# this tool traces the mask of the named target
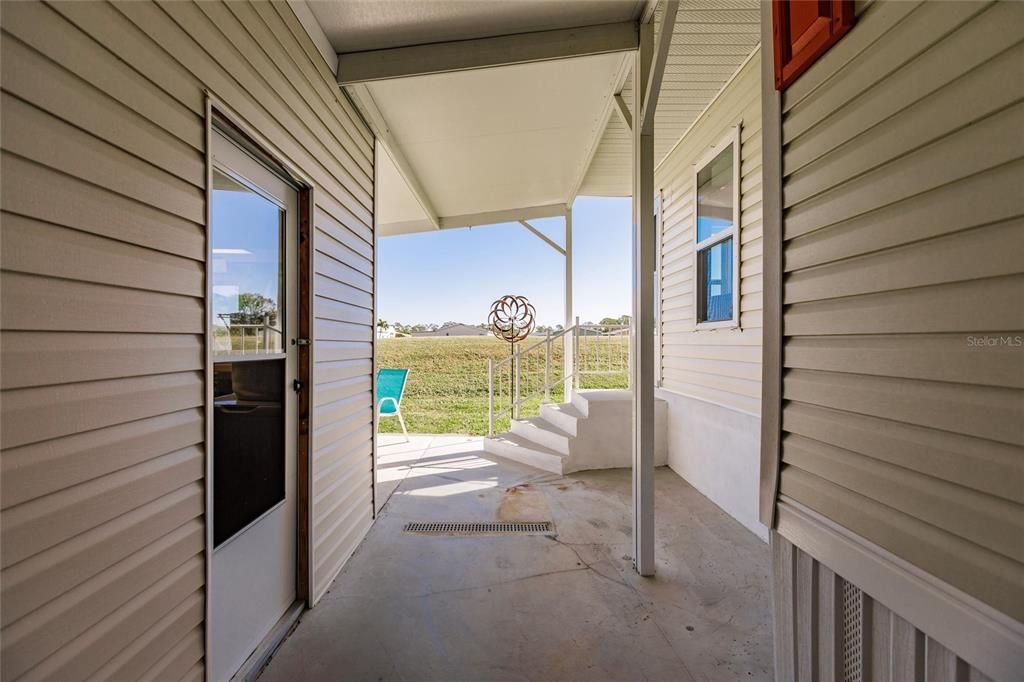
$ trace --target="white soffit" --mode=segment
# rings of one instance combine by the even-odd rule
[[[377,195],[379,200],[376,213],[378,226],[385,227],[389,234],[433,228],[426,214],[388,153],[378,141],[376,147],[376,168],[377,176],[376,183]]]
[[[365,86],[390,135],[440,218],[532,207],[565,204],[588,159],[590,148],[603,126],[609,95],[616,84],[625,57],[619,53],[373,82]],[[379,176],[378,221],[382,234],[413,231],[410,216],[410,190],[398,191],[402,178],[385,159]],[[402,229],[388,229],[391,223],[402,223]],[[434,229],[424,224],[418,229]]]

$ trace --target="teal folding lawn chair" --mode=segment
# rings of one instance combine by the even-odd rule
[[[403,369],[379,368],[377,375],[377,400],[378,414],[379,418],[397,416],[407,443],[410,441],[400,406],[409,370]]]

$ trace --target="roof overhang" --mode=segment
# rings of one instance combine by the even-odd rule
[[[590,155],[605,126],[600,113],[605,111],[630,57],[615,53],[362,83],[352,86],[350,92],[374,130],[385,152],[380,155],[378,224],[380,235],[392,234],[394,224],[403,224],[402,233],[418,225],[425,229],[441,229],[563,214],[586,170]]]
[[[678,3],[679,22],[664,41],[658,33],[670,3],[647,0],[610,0],[469,2],[465,0],[347,0],[343,2],[308,0],[323,33],[338,52],[338,80],[361,111],[377,138],[377,234],[381,236],[509,222],[565,214],[578,193],[624,196],[631,194],[631,125],[655,126],[657,162],[699,114],[697,102],[706,107],[759,38],[758,0],[706,0]],[[630,72],[638,39],[638,23],[654,22],[658,46],[653,88],[666,96],[657,111],[632,113]],[[675,93],[685,88],[688,95],[678,116]]]

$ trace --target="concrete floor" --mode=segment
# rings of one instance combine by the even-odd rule
[[[583,472],[562,477],[499,460],[482,452],[478,438],[415,435],[413,444],[397,445],[395,437],[381,436],[378,499],[385,508],[361,545],[326,595],[282,645],[260,678],[261,682],[325,680],[770,680],[772,658],[767,546],[665,467],[656,470],[657,576],[642,579],[631,568],[630,470]],[[436,537],[404,534],[401,527],[410,520],[552,520],[558,536],[482,537]]]

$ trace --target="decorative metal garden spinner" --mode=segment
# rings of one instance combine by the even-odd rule
[[[535,311],[534,307],[525,296],[505,295],[493,302],[488,318],[489,327],[495,337],[510,343],[512,359],[510,363],[511,373],[510,386],[514,384],[518,369],[517,365],[515,344],[527,338],[535,328]],[[511,402],[514,409],[515,396],[511,395]]]

